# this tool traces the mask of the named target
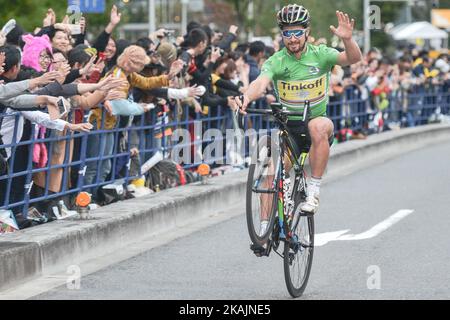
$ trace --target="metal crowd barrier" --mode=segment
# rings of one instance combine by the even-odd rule
[[[157,114],[154,110],[140,116],[130,117],[120,117],[115,127],[109,130],[105,129],[105,110],[100,130],[94,130],[89,133],[79,133],[67,132],[63,135],[56,134],[56,130],[50,130],[44,139],[31,139],[23,141],[16,141],[21,112],[16,111],[11,114],[0,114],[0,118],[15,117],[14,139],[11,143],[0,145],[0,149],[11,148],[7,173],[0,177],[0,209],[9,209],[26,215],[30,207],[39,202],[77,194],[82,191],[90,191],[115,182],[120,181],[126,185],[132,180],[141,177],[140,166],[159,151],[166,159],[183,148],[190,151],[190,161],[181,164],[187,170],[193,170],[202,162],[226,164],[226,151],[209,159],[203,159],[198,153],[211,143],[218,143],[224,150],[228,147],[226,139],[226,130],[233,130],[232,111],[227,107],[207,108],[205,114],[195,113],[192,107],[176,105],[171,107],[170,112]],[[336,133],[344,128],[371,133],[378,132],[372,125],[377,114],[383,118],[385,124],[393,123],[401,127],[421,125],[428,123],[430,116],[437,111],[444,115],[449,115],[450,107],[450,96],[448,84],[438,86],[416,86],[407,91],[402,90],[392,93],[387,97],[389,104],[385,109],[379,110],[371,97],[365,98],[356,87],[348,87],[342,96],[331,99],[328,108],[328,115],[334,124]],[[269,120],[253,115],[241,121],[243,133],[252,128],[258,135],[270,128]],[[33,149],[37,143],[45,143],[48,151],[48,161],[44,167],[38,169],[33,162]],[[60,188],[50,191],[51,177],[50,173],[59,170]],[[185,129],[190,134],[190,138],[179,141],[173,141],[177,129]],[[45,172],[45,186],[36,187],[35,176]],[[63,161],[57,164],[52,164],[55,151],[64,153]],[[245,148],[245,156],[248,156],[250,138],[244,134]],[[131,158],[130,151],[135,146],[139,151],[139,158]],[[264,101],[258,101],[256,107],[265,108]],[[35,126],[31,125],[31,137],[35,137]],[[86,174],[92,178],[87,182]],[[39,192],[30,192],[37,188]],[[207,131],[212,135],[204,135]],[[64,150],[58,150],[62,145]]]

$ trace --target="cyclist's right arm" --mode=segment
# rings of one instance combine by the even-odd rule
[[[238,107],[244,111],[252,101],[259,99],[263,96],[267,88],[273,80],[269,76],[265,74],[261,74],[258,78],[251,83],[248,89],[245,94],[241,97],[236,97],[235,100]]]

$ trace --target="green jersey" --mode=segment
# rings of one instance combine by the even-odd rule
[[[270,78],[273,82],[276,95],[280,103],[289,110],[298,112],[302,112],[306,101],[310,102],[311,118],[326,116],[328,97],[330,73],[332,68],[337,63],[339,51],[324,45],[315,46],[311,44],[307,44],[307,48],[299,60],[285,48],[276,53],[265,62],[262,68],[261,74]],[[290,117],[289,119],[295,120],[301,119],[301,117]]]

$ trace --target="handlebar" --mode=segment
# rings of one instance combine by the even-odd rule
[[[271,115],[274,113],[272,109],[252,109],[250,108],[245,110],[247,113],[252,114]],[[287,111],[280,110],[279,113],[289,116],[303,116],[304,114],[303,112],[299,112]]]
[[[283,110],[282,105],[279,103],[273,103],[270,105],[271,109],[251,109],[253,108],[246,109],[246,112],[250,114],[256,114],[267,115],[280,116],[283,118],[290,116],[301,116],[304,122],[308,122],[310,114],[309,113],[310,102],[306,100],[304,110],[301,112],[291,111],[287,110]]]

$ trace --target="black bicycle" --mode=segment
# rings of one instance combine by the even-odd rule
[[[305,213],[300,210],[300,205],[306,198],[307,185],[304,167],[309,150],[308,120],[309,116],[309,102],[306,102],[303,113],[286,111],[279,103],[271,104],[271,109],[264,110],[258,109],[246,109],[247,113],[271,116],[279,128],[270,135],[264,135],[259,139],[257,147],[253,153],[248,175],[246,201],[246,211],[248,230],[252,243],[251,248],[257,256],[268,256],[272,250],[283,258],[285,279],[288,291],[292,297],[300,297],[305,290],[310,274],[314,248],[314,219],[312,214]],[[300,139],[301,145],[295,142],[287,126],[288,116],[301,116],[303,127]],[[282,254],[278,250],[281,242],[285,242]],[[287,173],[286,167],[292,167]]]

